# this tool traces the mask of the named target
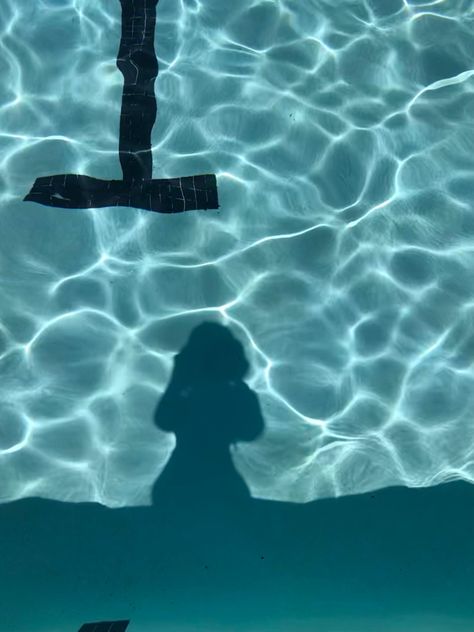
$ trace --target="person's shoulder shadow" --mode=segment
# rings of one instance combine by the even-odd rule
[[[208,519],[239,514],[252,502],[247,485],[235,468],[231,454],[235,443],[255,441],[264,431],[264,423],[257,397],[244,381],[249,367],[242,345],[226,327],[213,322],[204,322],[193,330],[185,346],[175,357],[174,367],[168,386],[155,411],[155,423],[161,430],[174,433],[176,440],[175,448],[167,464],[155,484],[153,492],[153,504],[157,511],[179,522],[197,514]]]

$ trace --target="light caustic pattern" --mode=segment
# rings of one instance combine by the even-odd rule
[[[38,175],[80,173],[100,178],[121,178],[117,151],[122,79],[115,62],[120,36],[120,6],[116,0],[39,0],[23,3],[6,0],[0,6],[1,271],[0,390],[0,500],[39,496],[74,501],[92,500],[111,506],[148,504],[152,485],[172,451],[175,439],[153,427],[153,411],[169,380],[175,355],[195,325],[211,318],[227,325],[243,344],[252,367],[247,381],[259,398],[266,425],[265,435],[252,445],[239,444],[232,455],[255,497],[297,502],[368,491],[391,485],[426,486],[454,479],[474,480],[474,179],[474,18],[472,1],[367,0],[359,2],[289,1],[160,0],[157,16],[156,47],[161,69],[157,81],[158,117],[153,136],[154,178],[216,172],[222,209],[166,217],[133,209],[59,210],[20,201]]]

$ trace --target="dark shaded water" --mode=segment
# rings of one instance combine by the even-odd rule
[[[218,507],[200,516],[179,506],[176,514],[165,517],[155,508],[112,510],[89,504],[72,505],[34,499],[3,506],[0,510],[2,631],[74,632],[84,620],[131,617],[130,631],[173,630],[350,630],[473,630],[474,617],[474,488],[461,482],[422,490],[388,489],[374,494],[321,501],[306,506],[242,500],[231,523]]]

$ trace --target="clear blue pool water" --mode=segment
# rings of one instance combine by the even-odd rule
[[[117,150],[123,75],[115,67],[122,19],[118,0],[4,0],[0,6],[0,498],[13,566],[37,570],[17,572],[15,583],[4,569],[1,581],[33,597],[36,576],[50,596],[37,592],[38,631],[72,630],[84,612],[64,608],[54,629],[54,612],[42,609],[66,575],[63,603],[75,592],[91,599],[93,564],[71,576],[68,554],[80,565],[90,553],[69,543],[85,534],[66,530],[48,536],[47,526],[98,524],[89,534],[96,563],[111,531],[109,569],[117,562],[116,585],[87,607],[91,619],[104,603],[122,603],[129,590],[132,615],[149,608],[140,568],[126,563],[118,552],[133,546],[138,516],[163,515],[152,491],[177,445],[175,436],[154,423],[155,408],[167,389],[179,354],[198,325],[209,320],[226,328],[242,349],[249,364],[243,407],[212,383],[205,402],[220,402],[209,415],[259,414],[265,429],[255,440],[232,444],[231,457],[255,501],[273,509],[251,520],[251,532],[272,518],[282,527],[273,541],[267,533],[260,541],[284,559],[251,594],[266,595],[242,612],[243,621],[228,621],[229,603],[216,597],[220,581],[232,595],[246,592],[215,576],[208,589],[226,612],[218,626],[210,608],[194,615],[202,629],[297,630],[351,631],[360,629],[457,631],[471,629],[474,614],[462,600],[474,586],[460,560],[474,560],[468,534],[473,525],[471,485],[474,478],[474,275],[474,122],[474,6],[471,0],[379,0],[326,2],[321,0],[159,0],[155,46],[160,66],[155,87],[159,112],[153,131],[154,178],[165,178],[215,172],[221,208],[166,216],[129,208],[71,210],[50,208],[22,201],[37,176],[75,172],[105,179],[122,178]],[[438,575],[452,584],[430,588],[446,596],[446,612],[401,590]],[[261,572],[244,567],[245,555],[261,557],[251,536],[234,544],[236,579]],[[271,608],[272,576],[282,591],[288,573],[288,610],[266,623],[259,618]],[[363,615],[377,585],[385,587],[401,620],[373,607],[369,625]],[[4,632],[32,631],[31,622],[13,597]],[[363,566],[381,569],[403,556],[406,575],[372,575],[364,597]],[[370,541],[385,528],[388,541],[366,551],[349,527],[359,519]],[[190,543],[175,579],[197,587],[201,580],[188,572],[195,550]],[[322,550],[331,551],[331,520],[350,554],[332,561]],[[429,518],[439,522],[444,509],[454,517],[438,540],[428,540]],[[325,585],[329,591],[316,615],[304,599]],[[148,527],[134,559],[143,560],[152,538],[152,520],[143,518]],[[285,558],[283,542],[298,541],[298,524],[305,528],[297,556]],[[165,631],[195,629],[191,625],[168,613]],[[412,536],[401,526],[414,511],[422,514]],[[382,491],[374,514],[371,492],[393,487],[434,489]],[[152,631],[153,608],[147,620],[129,632]],[[178,480],[196,477],[192,458]],[[179,550],[182,532],[173,530],[171,550]],[[309,537],[315,523],[323,530],[317,542]],[[317,568],[334,569],[326,584]],[[420,553],[410,568],[410,546]],[[339,590],[344,606],[329,597]],[[202,595],[189,603],[208,603]]]

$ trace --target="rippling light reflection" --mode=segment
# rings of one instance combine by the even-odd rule
[[[162,217],[127,208],[74,211],[47,208],[21,202],[35,177],[55,173],[82,173],[105,179],[121,178],[117,149],[122,80],[114,62],[120,37],[120,6],[116,0],[40,0],[24,3],[5,0],[0,6],[1,111],[0,308],[0,502],[32,495],[74,501],[95,501],[111,506],[147,504],[151,487],[174,447],[174,439],[154,428],[151,416],[172,371],[173,359],[193,327],[210,317],[228,326],[245,346],[252,370],[247,380],[260,399],[267,431],[255,444],[238,446],[232,455],[255,496],[297,502],[366,491],[392,485],[425,486],[457,479],[474,480],[474,304],[473,121],[474,88],[472,12],[465,2],[399,0],[331,3],[315,0],[270,2],[207,0],[159,1],[155,47],[161,64],[157,84],[158,117],[153,136],[154,178],[209,172],[218,173],[221,211]]]

